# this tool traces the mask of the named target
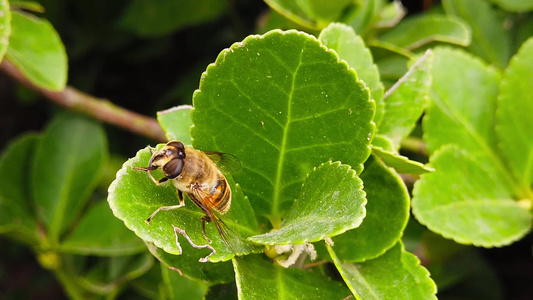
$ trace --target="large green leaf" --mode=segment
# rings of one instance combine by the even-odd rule
[[[338,282],[334,281],[327,277],[293,268],[284,268],[275,265],[265,260],[258,255],[250,255],[233,259],[239,299],[311,299],[344,299],[351,293],[345,286]]]
[[[356,299],[435,299],[436,287],[435,283],[429,277],[429,273],[420,263],[416,256],[408,252],[404,251],[402,243],[398,242],[395,246],[382,255],[374,259],[361,263],[343,263],[337,258],[336,251],[336,245],[332,246],[328,246],[328,250],[338,270],[352,292]]]
[[[462,51],[443,48],[437,48],[434,52],[434,60],[432,72],[433,80],[430,96],[431,100],[429,107],[423,121],[424,137],[427,149],[431,153],[442,146],[451,143],[459,145],[473,155],[483,156],[485,166],[489,167],[493,176],[500,177],[512,192],[517,193],[520,189],[515,181],[496,153],[500,151],[497,146],[494,122],[496,111],[496,103],[501,77],[499,73],[479,60]]]
[[[37,225],[35,221],[35,217],[31,208],[28,189],[31,170],[31,166],[34,150],[38,140],[38,136],[31,134],[27,134],[10,143],[0,158],[0,233],[6,233],[26,243],[35,245],[38,238]]]
[[[365,209],[366,199],[361,180],[350,167],[339,162],[327,162],[315,169],[305,181],[300,195],[296,200],[284,220],[280,229],[261,235],[250,237],[249,240],[257,243],[270,245],[277,244],[300,244],[306,242],[315,242],[327,237],[332,237],[359,226],[365,216]]]
[[[498,13],[487,1],[479,0],[443,0],[443,6],[447,14],[455,16],[465,21],[470,27],[472,31],[472,42],[469,48],[475,54],[480,56],[490,62],[494,63],[501,68],[505,67],[510,56],[510,50],[511,40],[508,32],[504,27],[504,19]]]
[[[9,42],[9,37],[11,33],[11,13],[8,1],[2,1],[0,4],[0,62],[2,61],[3,57],[7,50]]]
[[[499,140],[500,151],[504,156],[520,185],[523,190],[521,197],[529,196],[532,201],[533,192],[531,190],[533,179],[533,119],[530,112],[533,112],[533,97],[531,93],[531,88],[533,85],[533,38],[529,38],[523,45],[518,52],[513,58],[503,77],[500,87],[500,94],[498,99],[497,122],[497,133]]]
[[[528,11],[533,10],[533,1],[529,0],[486,0],[488,1],[498,5],[499,6],[504,9],[511,12],[524,12]]]
[[[392,87],[387,91],[385,101],[385,111],[383,120],[378,126],[377,132],[392,141],[396,149],[399,148],[401,140],[408,136],[416,124],[422,113],[426,105],[431,82],[432,52],[428,50],[425,55],[415,62],[404,76]]]
[[[355,262],[362,261],[374,258],[382,254],[399,240],[406,225],[409,217],[409,196],[406,188],[398,174],[388,168],[375,156],[371,156],[365,164],[365,168],[361,176],[364,183],[364,189],[367,194],[366,216],[361,226],[333,238],[335,245],[335,252],[341,262]],[[344,216],[344,212],[339,215]]]
[[[13,12],[11,23],[12,31],[9,41],[9,46],[7,50],[6,56],[22,73],[26,77],[32,82],[38,86],[51,90],[60,90],[64,89],[67,79],[67,57],[64,46],[58,34],[47,20],[41,19],[25,13],[17,12]]]
[[[439,15],[424,15],[406,19],[401,22],[394,28],[379,36],[379,40],[385,42],[409,49],[415,49],[431,42],[445,42],[465,46],[469,45],[471,38],[471,32],[467,25],[462,21],[458,19]]]
[[[142,36],[153,37],[169,34],[184,27],[213,20],[225,13],[227,5],[225,1],[213,0],[179,1],[162,1],[140,0],[133,0],[130,4],[118,23],[120,27],[131,30]]]
[[[179,209],[161,212],[154,217],[148,225],[145,221],[156,209],[162,206],[177,205],[179,202],[176,188],[169,182],[159,185],[154,184],[146,172],[132,170],[131,166],[142,167],[147,166],[151,156],[150,148],[146,148],[139,151],[136,156],[126,162],[118,173],[116,179],[109,188],[108,201],[116,217],[124,221],[127,227],[132,230],[140,237],[147,242],[151,242],[171,254],[180,254],[173,227],[174,226],[184,230],[196,245],[203,245],[207,243],[202,235],[201,224],[202,211],[186,198],[186,206]],[[242,193],[241,189],[228,177],[233,192],[230,211],[222,218],[233,232],[229,232],[229,239],[233,249],[229,248],[220,237],[213,224],[207,224],[206,229],[208,237],[213,241],[212,246],[216,249],[216,253],[208,258],[212,261],[229,260],[235,253],[246,254],[252,251],[258,251],[252,246],[244,241],[245,237],[257,234],[257,226],[255,218],[251,218],[254,214],[252,209],[246,197]],[[178,240],[180,244],[188,243],[184,236],[178,235]]]
[[[208,285],[204,282],[187,278],[187,277],[180,275],[179,272],[170,269],[163,266],[161,269],[163,281],[165,285],[168,295],[168,299],[177,300],[185,299],[192,300],[203,300],[208,291]]]
[[[460,144],[466,149],[473,152],[480,152],[493,151],[496,147],[494,128],[494,119],[496,108],[496,100],[498,93],[498,86],[501,79],[499,73],[485,64],[480,60],[463,51],[446,48],[435,48],[434,53],[434,59],[432,72],[433,80],[430,97],[431,101],[426,115],[424,119],[424,138],[427,148],[430,154],[445,144],[452,143]]]
[[[164,268],[168,268],[174,271],[179,272],[191,279],[203,281],[211,285],[222,283],[233,282],[235,278],[231,262],[227,261],[218,263],[203,263],[199,262],[199,258],[204,257],[209,254],[209,250],[205,249],[199,250],[186,243],[182,243],[183,251],[182,255],[176,255],[170,254],[161,249],[156,247],[152,244],[147,245],[151,253],[162,263]]]
[[[380,80],[379,70],[373,62],[372,55],[366,47],[362,38],[356,35],[352,27],[342,24],[332,23],[320,33],[319,39],[323,44],[337,53],[341,59],[345,60],[357,73],[360,79],[365,82],[370,89],[371,97],[376,103],[376,112],[374,118],[375,124],[380,124],[383,114],[384,105],[383,101],[384,87]]]
[[[214,64],[210,65],[202,77],[200,88],[193,96],[194,108],[192,115],[194,126],[191,130],[194,146],[198,149],[231,153],[241,161],[243,168],[234,178],[242,186],[257,214],[267,216],[275,227],[279,227],[282,218],[299,194],[302,183],[313,168],[328,160],[340,161],[351,166],[359,174],[362,169],[362,164],[370,154],[370,144],[374,130],[372,119],[374,112],[374,102],[370,100],[368,90],[362,82],[358,81],[355,72],[332,51],[328,50],[313,37],[297,31],[272,31],[262,36],[251,36],[221,53]]]
[[[61,243],[59,247],[59,251],[70,253],[87,255],[116,256],[133,254],[142,251],[145,247],[144,243],[135,235],[131,231],[127,229],[121,221],[114,217],[106,201],[102,201],[90,208],[71,233]]]
[[[180,106],[174,107],[173,108],[158,112],[157,115],[158,121],[161,125],[165,132],[168,141],[177,140],[183,143],[188,146],[192,145],[192,142],[190,133],[190,129],[192,122],[190,115],[191,109],[192,111],[192,106],[188,105],[184,105]]]
[[[340,21],[347,18],[350,14],[358,5],[356,1],[352,0],[342,0],[330,2],[319,0],[265,0],[266,3],[281,14],[293,21],[303,26],[313,29],[321,29],[331,22]]]
[[[413,212],[418,221],[425,225],[431,230],[459,243],[488,247],[506,245],[521,238],[530,230],[532,223],[532,217],[528,211],[513,200],[504,182],[490,170],[483,158],[479,158],[471,153],[454,146],[445,146],[433,154],[430,159],[430,165],[435,168],[435,172],[423,175],[420,180],[416,182],[413,193]]]
[[[39,218],[43,221],[52,244],[57,243],[60,236],[66,228],[69,228],[88,199],[91,192],[98,180],[107,156],[107,143],[104,130],[98,123],[75,115],[65,114],[55,118],[47,128],[37,147],[33,163],[31,182],[31,188],[32,196]]]
[[[153,256],[146,252],[135,255],[129,255],[117,256],[106,258],[101,257],[92,262],[89,269],[81,274],[76,274],[76,283],[86,290],[99,295],[112,295],[117,294],[119,290],[123,288],[124,283],[139,277],[149,271],[154,263]],[[68,263],[71,267],[75,263]]]

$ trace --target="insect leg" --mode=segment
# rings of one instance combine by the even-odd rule
[[[205,215],[201,217],[202,223],[202,229],[203,235],[205,239],[208,243],[212,243],[212,241],[207,237],[205,229],[205,223],[211,221],[211,218],[209,216]]]
[[[155,211],[146,219],[146,223],[150,224],[149,223],[154,216],[159,212],[162,211],[178,209],[185,206],[185,202],[184,201],[182,192],[178,190],[179,205],[168,206],[164,206],[160,207]]]

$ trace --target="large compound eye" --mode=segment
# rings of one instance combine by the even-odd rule
[[[163,171],[166,177],[171,179],[175,178],[181,174],[183,167],[183,160],[178,158],[174,158],[166,163],[163,167]]]
[[[185,148],[182,142],[176,141],[172,141],[168,143],[167,142],[167,146],[171,146],[177,150],[177,157],[183,159],[186,157],[185,152]]]

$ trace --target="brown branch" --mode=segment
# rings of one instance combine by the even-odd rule
[[[158,141],[165,142],[166,138],[165,134],[156,119],[136,113],[115,105],[105,99],[101,99],[94,97],[68,86],[63,91],[51,91],[37,86],[31,82],[11,63],[5,58],[0,65],[0,69],[5,73],[20,83],[42,95],[46,98],[63,106],[71,110],[79,112],[110,124],[118,126],[130,131]]]

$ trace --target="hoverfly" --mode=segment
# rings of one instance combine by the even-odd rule
[[[183,193],[186,193],[193,203],[200,208],[205,215],[201,217],[203,236],[207,242],[212,243],[205,233],[205,224],[212,221],[223,240],[228,246],[227,233],[228,227],[214,212],[224,215],[230,209],[232,192],[227,180],[222,171],[236,173],[242,167],[237,158],[229,154],[214,152],[205,152],[184,146],[182,142],[176,141],[170,141],[159,150],[153,153],[147,167],[133,167],[134,170],[146,171],[153,182],[158,185],[171,179],[178,192],[179,204],[171,206],[162,206],[155,210],[146,220],[148,224],[154,216],[161,211],[178,209],[184,206]],[[160,168],[165,176],[158,180],[154,178],[151,172]]]

